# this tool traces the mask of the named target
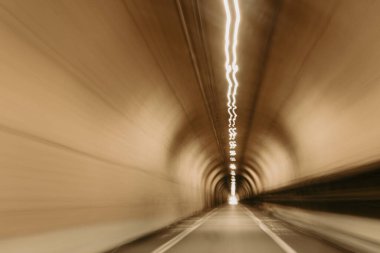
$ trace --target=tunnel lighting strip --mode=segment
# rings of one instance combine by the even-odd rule
[[[226,14],[225,44],[225,55],[226,59],[225,63],[226,79],[228,83],[227,100],[227,111],[229,116],[228,123],[229,145],[229,157],[230,163],[229,167],[231,170],[231,186],[229,203],[237,203],[236,194],[236,184],[235,171],[237,168],[235,163],[237,154],[236,152],[237,144],[236,139],[237,135],[236,122],[237,117],[236,108],[237,110],[236,101],[237,89],[239,85],[236,75],[238,70],[237,59],[237,55],[236,51],[238,42],[238,34],[240,22],[240,12],[238,0],[233,0],[234,16],[231,15],[230,4],[230,0],[224,0],[224,6]],[[231,26],[233,17],[234,19],[234,23],[232,33],[231,32]],[[231,33],[232,35],[232,44],[231,41]]]

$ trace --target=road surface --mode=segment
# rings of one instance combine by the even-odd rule
[[[242,253],[249,252],[289,253],[300,252],[314,253],[321,252],[327,253],[348,252],[326,242],[293,230],[282,222],[271,217],[256,208],[240,205],[235,206],[224,206],[213,210],[205,214],[186,219],[168,228],[134,242],[125,245],[108,252],[111,253],[143,253],[147,252],[158,253],[191,253],[195,252],[199,253],[236,252]]]

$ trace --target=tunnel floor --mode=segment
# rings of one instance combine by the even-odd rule
[[[254,207],[246,206],[240,204],[236,206],[224,206],[213,210],[205,214],[183,220],[175,225],[154,234],[117,248],[107,253],[140,253],[147,252],[160,253],[167,252],[174,253],[203,252],[207,253],[222,252],[274,252],[305,252],[312,253],[323,252],[327,253],[340,252],[349,252],[327,242],[295,230],[290,228],[281,221],[274,218]]]

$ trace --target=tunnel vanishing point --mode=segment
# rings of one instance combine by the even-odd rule
[[[43,0],[0,0],[0,253],[39,253],[206,252],[380,252],[380,1],[373,0]]]

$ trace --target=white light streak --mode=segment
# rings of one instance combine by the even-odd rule
[[[235,196],[236,194],[236,182],[232,181],[231,182],[231,196]]]
[[[226,60],[225,63],[226,79],[228,84],[227,97],[227,111],[229,116],[228,123],[229,145],[229,154],[231,162],[235,162],[237,154],[236,150],[237,146],[236,137],[237,137],[236,120],[238,116],[236,112],[237,107],[236,102],[237,89],[239,85],[236,75],[238,71],[237,58],[237,54],[238,34],[240,22],[240,12],[239,7],[238,0],[224,0],[224,6],[226,14],[225,44],[225,56]],[[236,185],[235,178],[231,178],[231,197],[235,197]],[[234,13],[235,14],[231,15],[230,5],[230,1],[234,2],[233,3]],[[232,31],[232,47],[231,44],[231,29],[232,19],[234,19]],[[230,169],[236,170],[236,164],[230,164]]]
[[[232,120],[232,127],[235,127],[235,123],[236,121],[237,115],[235,110],[237,109],[236,102],[236,95],[238,86],[238,82],[236,78],[236,74],[238,70],[237,59],[236,49],[237,47],[237,38],[240,21],[240,12],[238,4],[238,0],[234,0],[235,16],[235,20],[233,37],[232,52],[232,59],[233,57],[232,66],[232,72],[233,70],[232,76],[234,84],[234,87],[232,97],[232,104],[233,112],[234,116]]]

